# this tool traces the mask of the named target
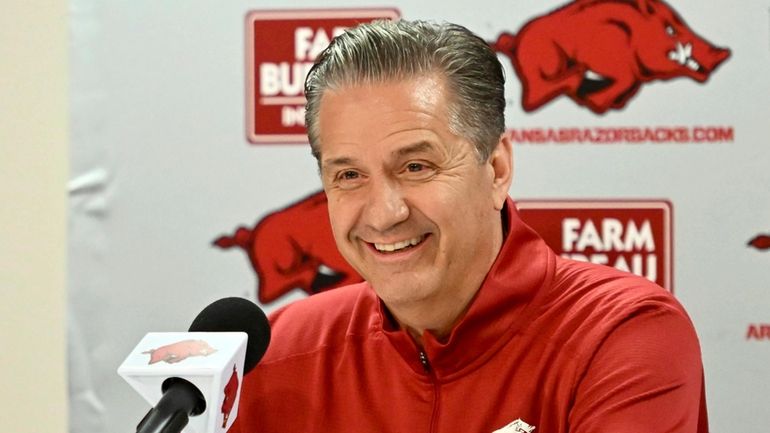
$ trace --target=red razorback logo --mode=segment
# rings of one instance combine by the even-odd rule
[[[760,234],[751,239],[748,243],[748,247],[749,246],[753,247],[759,250],[770,250],[770,234]]]
[[[237,247],[245,251],[258,278],[258,298],[261,303],[270,303],[296,288],[311,294],[362,281],[361,277],[344,259],[338,251],[333,237],[328,215],[326,195],[321,190],[281,210],[269,214],[260,220],[253,228],[239,227],[231,234],[220,236],[212,242],[215,246],[225,249]]]
[[[577,0],[528,22],[515,34],[501,33],[491,47],[509,57],[522,84],[522,106],[525,111],[534,111],[561,95],[566,95],[580,105],[600,115],[610,109],[622,109],[638,91],[643,83],[680,77],[689,77],[700,83],[705,82],[716,68],[730,56],[729,49],[717,48],[691,30],[678,14],[662,0]]]
[[[233,371],[227,383],[224,388],[224,399],[221,407],[221,411],[223,414],[223,419],[222,428],[226,427],[229,417],[237,397],[238,384],[239,384],[237,371],[235,365],[233,365]]]
[[[205,340],[195,340],[189,339],[162,346],[156,349],[151,349],[141,353],[150,355],[149,364],[154,364],[161,361],[172,364],[181,362],[192,356],[207,356],[217,351],[209,345]]]

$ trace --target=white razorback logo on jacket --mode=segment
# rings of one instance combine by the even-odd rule
[[[516,419],[516,420],[505,426],[493,432],[494,433],[532,433],[536,426],[532,426],[520,419]]]

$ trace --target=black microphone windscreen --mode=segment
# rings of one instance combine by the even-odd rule
[[[248,372],[255,367],[266,351],[270,340],[270,327],[265,313],[254,303],[243,298],[235,297],[229,297],[215,301],[202,310],[193,321],[188,332],[245,332],[248,336],[244,367],[244,374]]]

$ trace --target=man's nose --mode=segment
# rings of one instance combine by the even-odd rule
[[[364,213],[367,225],[378,232],[384,232],[402,222],[406,220],[409,216],[409,209],[405,200],[401,189],[397,183],[392,181],[381,181],[377,182],[373,182],[370,190],[366,208]]]

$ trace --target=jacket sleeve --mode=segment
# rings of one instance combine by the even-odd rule
[[[592,355],[575,391],[575,402],[569,416],[572,433],[704,433],[708,432],[703,382],[703,371],[699,344],[692,323],[683,311],[668,305],[645,308],[623,322],[611,332]]]

